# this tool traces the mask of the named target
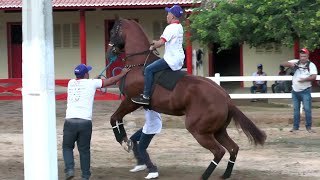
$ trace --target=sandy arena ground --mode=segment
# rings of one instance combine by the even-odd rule
[[[304,119],[301,123],[301,130],[296,133],[288,133],[292,126],[292,108],[272,105],[261,102],[252,103],[247,100],[236,102],[246,115],[267,133],[268,137],[264,147],[255,147],[249,144],[246,136],[235,128],[232,122],[228,129],[229,134],[239,145],[240,149],[231,180],[294,180],[313,180],[320,179],[320,127],[315,127],[316,133],[312,134],[307,133],[304,128]],[[161,180],[197,180],[214,157],[210,152],[200,146],[184,127],[184,117],[178,117],[163,115],[164,128],[162,132],[154,138],[149,148],[149,152],[152,159],[158,166]],[[129,173],[129,169],[136,165],[132,154],[125,152],[115,139],[109,123],[109,118],[119,105],[120,101],[96,101],[94,110],[92,146],[92,163],[92,180],[141,180],[148,172]],[[0,134],[0,180],[22,180],[24,176],[23,165],[22,106],[20,101],[1,101]],[[61,146],[62,138],[62,130],[66,105],[66,101],[57,101],[57,126],[59,179],[63,179],[63,163]],[[144,120],[143,110],[138,110],[124,118],[128,135],[132,135],[138,128],[142,127]],[[217,179],[225,170],[229,156],[227,152],[210,179]],[[320,126],[320,108],[316,106],[313,110],[313,122],[314,126]],[[81,175],[79,167],[79,155],[75,150],[76,166],[76,180],[80,179]]]

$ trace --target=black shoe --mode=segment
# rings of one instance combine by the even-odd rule
[[[289,131],[291,132],[295,132],[299,131],[299,129],[293,128]]]
[[[316,133],[313,129],[309,128],[307,128],[307,131],[310,133]]]
[[[135,97],[130,99],[135,103],[145,105],[149,105],[150,103],[150,99],[145,97],[142,95],[138,96],[140,97]]]
[[[74,171],[72,170],[68,170],[65,175],[66,175],[65,180],[71,180],[74,176]]]

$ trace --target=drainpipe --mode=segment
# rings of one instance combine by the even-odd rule
[[[186,30],[187,28],[186,35],[186,56],[187,70],[188,74],[192,74],[192,47],[191,38],[190,25],[190,21],[187,17],[186,22]]]
[[[86,64],[87,63],[86,58],[86,23],[85,14],[85,10],[81,9],[83,10],[80,10],[80,46],[81,62],[82,64]]]

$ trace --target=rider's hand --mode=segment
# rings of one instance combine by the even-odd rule
[[[121,74],[125,74],[129,72],[131,70],[127,68],[123,68],[121,72]]]
[[[152,44],[149,49],[151,51],[156,49]]]

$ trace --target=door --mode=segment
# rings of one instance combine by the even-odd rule
[[[238,45],[234,45],[230,48],[219,51],[220,45],[218,44],[214,44],[212,49],[214,62],[213,61],[212,67],[213,71],[214,69],[214,73],[220,73],[221,76],[240,76],[240,68],[241,70],[240,61],[240,46]],[[240,86],[240,82],[222,82],[221,85],[225,88],[229,88],[238,87]]]
[[[8,23],[8,64],[9,78],[22,78],[22,27],[21,23]]]

